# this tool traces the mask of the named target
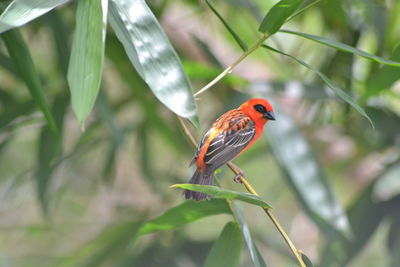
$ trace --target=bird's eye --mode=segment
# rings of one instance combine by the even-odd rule
[[[254,105],[254,109],[259,112],[263,114],[267,112],[266,108],[262,105],[260,104],[256,104],[258,105]]]

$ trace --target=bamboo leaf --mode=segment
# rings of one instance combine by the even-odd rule
[[[241,230],[245,241],[249,251],[251,259],[255,267],[266,267],[266,265],[252,238],[248,225],[244,217],[241,206],[237,201],[233,201],[233,211],[237,218],[241,226]]]
[[[388,89],[399,79],[400,75],[400,68],[391,66],[385,65],[372,74],[366,83],[367,89],[364,98],[368,98],[372,96],[376,95],[383,91],[383,90]],[[394,50],[391,57],[393,60],[400,61],[400,44]]]
[[[49,207],[49,200],[50,196],[49,191],[52,175],[56,167],[52,162],[62,153],[62,142],[52,135],[49,127],[44,127],[40,134],[37,159],[37,169],[35,173],[35,178],[38,198],[41,205],[42,210],[45,215],[48,215]],[[62,136],[64,119],[69,102],[67,96],[64,92],[60,92],[55,98],[52,105],[52,113],[56,119],[57,126],[60,131],[60,140]]]
[[[192,93],[191,85],[182,68],[180,60],[155,17],[147,5],[144,0],[129,1],[125,0],[112,0],[110,3],[110,23],[118,38],[122,43],[131,62],[143,80],[147,83],[154,94],[160,101],[172,111],[181,116],[190,120],[194,125],[198,126],[198,118],[196,105]]]
[[[300,252],[302,259],[304,262],[306,266],[307,267],[314,267],[314,266],[310,259],[302,252]]]
[[[260,197],[247,193],[238,192],[221,188],[216,186],[212,186],[192,184],[176,184],[171,186],[171,188],[181,188],[190,190],[207,194],[214,197],[229,199],[234,199],[238,200],[259,206],[267,208],[271,208],[272,207],[260,198]]]
[[[228,266],[232,267],[239,266],[239,262],[243,243],[243,238],[241,234],[240,226],[236,223],[232,222],[228,222],[225,226],[217,241],[213,245],[204,265],[204,267],[215,267]]]
[[[39,76],[34,64],[30,53],[28,48],[25,43],[21,35],[17,29],[15,29],[2,34],[1,35],[10,56],[13,61],[18,72],[20,76],[24,81],[29,91],[38,107],[40,108],[51,130],[55,136],[58,136],[59,134],[55,121],[50,111],[49,106],[46,99]]]
[[[400,62],[396,61],[388,60],[368,53],[348,45],[344,44],[340,42],[323,37],[289,30],[284,29],[279,32],[291,34],[303,37],[312,41],[331,47],[338,50],[354,54],[365,58],[386,65],[400,67]]]
[[[69,1],[70,0],[15,0],[10,3],[0,17],[0,34],[12,28],[21,26],[48,12],[56,7]]]
[[[372,121],[365,111],[344,91],[334,83],[324,74],[316,69],[305,62],[291,55],[285,53],[281,51],[266,45],[261,46],[272,51],[288,57],[294,60],[298,63],[311,70],[321,78],[329,88],[331,88],[336,94],[338,96],[343,100],[349,104],[355,109],[364,117],[368,120],[372,127],[374,127],[374,125]]]
[[[206,2],[209,7],[212,11],[218,18],[225,27],[226,28],[243,51],[249,50],[248,49],[248,48],[244,41],[240,38],[240,37],[233,29],[224,19],[218,12],[211,4],[209,0],[206,0]]]
[[[286,21],[298,8],[303,2],[303,0],[281,0],[272,7],[268,12],[261,23],[258,30],[266,35],[271,35],[277,32]]]
[[[118,152],[123,143],[124,139],[125,133],[114,121],[113,111],[106,93],[102,90],[100,90],[95,106],[96,108],[96,112],[103,123],[108,129],[111,135],[112,140],[109,145],[109,149],[107,153],[105,153],[105,160],[103,165],[102,176],[103,180],[108,182],[112,181],[113,177],[115,173],[115,165],[117,157]]]
[[[162,230],[171,229],[177,228],[189,223],[200,219],[208,216],[226,213],[229,214],[231,212],[225,200],[221,199],[213,199],[209,201],[203,201],[198,203],[194,201],[187,201],[182,204],[172,208],[168,210],[163,214],[156,218],[149,221],[143,225],[139,231],[139,234],[142,235]]]
[[[68,82],[71,90],[72,104],[75,114],[82,128],[84,128],[84,122],[94,105],[100,86],[103,67],[105,40],[108,0],[78,0],[76,15],[77,19],[72,48],[71,56],[68,71]]]

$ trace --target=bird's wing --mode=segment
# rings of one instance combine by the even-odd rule
[[[204,156],[204,161],[206,165],[212,169],[216,169],[225,164],[229,161],[233,159],[252,141],[256,134],[255,125],[253,121],[249,117],[245,116],[241,116],[234,121],[235,122],[230,121],[229,125],[226,129],[222,130],[220,134],[216,135],[211,141]]]
[[[206,142],[206,141],[210,135],[212,131],[212,129],[209,129],[203,137],[194,156],[190,163],[191,166],[197,159],[200,153],[202,148]]]

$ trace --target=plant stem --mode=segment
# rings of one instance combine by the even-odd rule
[[[268,208],[262,207],[265,212],[271,220],[293,253],[301,267],[307,267],[302,259],[301,254],[297,249],[279,222],[272,213],[270,209]],[[241,181],[246,188],[250,193],[254,195],[259,196],[257,193],[247,180],[239,172],[230,161],[227,164],[230,169],[237,175],[239,175]],[[187,135],[191,142],[193,146],[197,147],[198,145],[187,127],[181,118],[178,115],[178,118],[185,133]],[[231,207],[230,203],[228,201],[228,205]]]
[[[233,63],[220,74],[209,83],[193,95],[196,97],[210,88],[228,74],[232,72],[235,67],[244,60],[244,59],[258,48],[260,47],[262,43],[270,37],[270,35],[263,35],[257,42],[254,46],[247,50]]]

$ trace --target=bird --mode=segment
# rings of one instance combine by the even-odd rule
[[[228,111],[222,115],[214,122],[209,130],[204,135],[190,164],[196,164],[196,170],[190,180],[189,184],[210,185],[214,185],[214,171],[237,157],[251,146],[260,136],[266,123],[270,120],[275,120],[275,115],[272,107],[268,100],[260,98],[252,98],[245,102],[237,108]],[[193,199],[197,201],[211,198],[206,194],[185,189],[184,193],[185,199]],[[238,176],[233,180],[240,181]],[[244,174],[240,169],[239,173]]]

